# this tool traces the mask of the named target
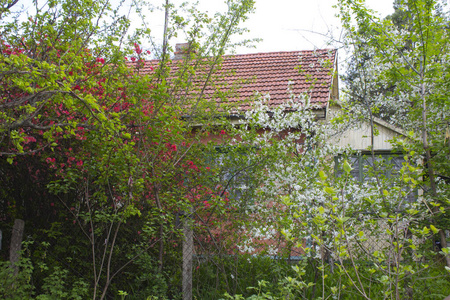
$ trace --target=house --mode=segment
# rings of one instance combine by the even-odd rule
[[[227,111],[227,117],[237,124],[244,122],[243,114],[252,107],[252,101],[259,95],[270,94],[269,107],[275,107],[289,99],[291,92],[296,95],[306,93],[310,99],[316,119],[324,123],[329,122],[339,110],[339,96],[337,64],[337,51],[333,49],[318,49],[302,51],[286,51],[237,55],[225,55],[213,74],[206,70],[198,72],[189,77],[186,87],[186,91],[179,91],[176,95],[181,98],[185,96],[196,97],[204,97],[211,105],[212,111],[223,113],[222,107],[225,105],[232,108]],[[362,122],[356,126],[348,128],[339,134],[330,138],[329,143],[344,147],[349,146],[356,151],[367,151],[371,143],[369,122]],[[387,140],[403,133],[380,119],[375,119],[380,134],[374,139],[374,150],[387,154],[392,148]],[[172,72],[177,72],[185,62],[182,58],[189,46],[188,44],[178,44],[176,48],[176,54],[172,62]],[[363,168],[356,169],[358,178],[362,179]],[[291,252],[290,256],[300,256],[301,250]],[[259,250],[246,248],[246,252],[255,253]],[[144,65],[143,72],[149,72],[150,68]],[[218,135],[212,135],[209,139],[220,139]],[[267,240],[261,240],[261,246],[267,245]],[[195,106],[195,101],[186,107]],[[277,247],[284,247],[283,241]],[[204,61],[200,60],[191,63],[201,63]],[[214,80],[206,81],[214,75]],[[190,113],[185,113],[188,118]]]
[[[238,120],[246,110],[250,109],[256,94],[263,95],[270,94],[269,106],[276,106],[288,99],[291,93],[287,89],[289,84],[292,92],[297,95],[303,93],[308,94],[318,120],[325,122],[330,121],[340,109],[339,104],[338,57],[336,49],[315,49],[317,50],[288,51],[235,55],[224,55],[220,66],[215,72],[209,83],[202,87],[202,96],[218,107],[226,105],[233,108],[228,117]],[[356,126],[351,127],[330,139],[330,143],[345,147],[349,146],[353,149],[359,151],[367,151],[371,143],[369,122],[362,122]],[[374,150],[384,152],[392,150],[392,146],[388,141],[395,136],[404,135],[401,130],[376,117],[374,121],[379,133],[374,139]],[[188,51],[189,43],[176,44],[176,49],[172,64],[174,68],[172,72],[176,72]],[[205,71],[195,75],[194,79],[190,79],[197,87],[201,86],[205,80]],[[158,62],[154,61],[143,67],[141,72],[150,73]]]

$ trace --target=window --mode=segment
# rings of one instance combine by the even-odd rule
[[[357,155],[353,155],[346,157],[352,168],[350,173],[352,177],[362,184],[369,182],[375,182],[377,177],[382,182],[389,182],[385,189],[389,190],[389,186],[402,186],[403,190],[406,194],[404,199],[411,203],[417,199],[417,190],[411,190],[406,183],[401,181],[400,175],[400,171],[405,161],[403,155],[399,154],[393,154],[389,152],[380,152],[375,154],[374,159],[370,153],[362,153]],[[339,177],[342,172],[339,167],[344,156],[338,156],[335,159],[336,172]]]
[[[252,155],[253,149],[241,149],[230,147],[216,147],[216,153],[213,155],[212,164],[216,170],[217,177],[215,179],[216,183],[225,193],[228,198],[233,201],[233,205],[247,209],[252,207],[254,198],[253,195],[255,188],[258,184],[253,171],[257,164],[251,159]]]

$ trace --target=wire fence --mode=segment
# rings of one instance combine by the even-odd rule
[[[248,286],[258,286],[258,279],[264,278],[276,283],[289,273],[292,265],[304,260],[325,260],[330,266],[339,263],[338,255],[336,249],[322,248],[310,237],[303,238],[295,244],[288,241],[280,232],[272,233],[265,239],[261,234],[252,236],[241,228],[233,228],[231,224],[205,227],[198,226],[198,222],[184,223],[183,229],[185,233],[183,249],[183,300],[196,298],[201,299],[216,299],[217,294],[230,293],[245,293]],[[349,243],[349,247],[354,256],[367,263],[374,260],[378,253],[384,254],[382,263],[386,264],[420,262],[430,261],[430,257],[415,256],[415,251],[406,245],[413,244],[429,248],[433,243],[428,239],[419,239],[412,237],[408,224],[404,223],[393,224],[385,219],[380,218],[374,220],[373,228],[366,228],[363,237],[359,239],[353,238]],[[405,243],[405,249],[398,249],[395,243]],[[313,248],[316,252],[306,254],[304,248]]]
[[[155,239],[145,251],[152,260],[158,260],[160,242],[164,242],[163,259],[165,265],[179,266],[171,270],[166,269],[167,276],[179,277],[179,281],[175,279],[167,289],[172,289],[170,299],[217,299],[225,293],[234,294],[245,294],[248,287],[257,286],[259,280],[266,280],[273,283],[278,282],[293,272],[291,266],[306,259],[313,261],[325,260],[330,265],[338,262],[332,249],[322,248],[310,237],[299,238],[295,243],[286,239],[279,229],[272,228],[263,232],[255,226],[251,226],[251,217],[236,213],[222,216],[216,219],[210,214],[200,215],[191,210],[181,215],[174,228],[178,233],[172,236],[166,236],[164,240]],[[383,263],[395,262],[395,260],[408,261],[414,260],[424,262],[430,259],[426,257],[416,258],[411,247],[399,252],[394,246],[400,239],[406,243],[436,247],[429,239],[414,239],[409,230],[409,224],[403,223],[394,224],[380,217],[373,222],[373,227],[364,229],[364,238],[351,240],[351,249],[359,257],[372,257],[376,251],[383,253],[386,257]],[[58,256],[55,249],[49,247],[46,254],[71,271],[88,280],[81,267],[90,263],[82,264],[83,257],[78,257],[79,262]],[[75,223],[71,229],[61,233],[59,242],[64,243],[64,235],[68,237],[75,235],[78,230]],[[131,244],[138,243],[138,239],[132,235],[122,237]],[[123,269],[126,274],[133,277],[134,267]],[[144,255],[135,260],[136,266],[145,261]],[[305,253],[305,248],[315,249],[313,253]],[[115,295],[111,292],[107,293],[112,300]],[[170,248],[173,253],[172,258],[168,257]],[[9,247],[4,242],[3,250]],[[43,246],[37,243],[35,248]]]

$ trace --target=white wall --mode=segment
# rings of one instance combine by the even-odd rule
[[[368,150],[371,145],[371,133],[369,120],[364,120],[348,128],[344,131],[330,138],[329,143],[343,147],[351,146],[352,149],[357,150]],[[392,150],[392,146],[389,142],[389,140],[396,136],[404,136],[404,133],[399,129],[398,129],[384,121],[377,119],[373,121],[379,133],[379,134],[374,137],[374,150]],[[327,115],[328,120],[339,111],[339,107],[329,107]]]

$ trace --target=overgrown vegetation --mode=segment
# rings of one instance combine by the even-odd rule
[[[292,96],[277,107],[268,107],[269,95],[256,98],[240,127],[217,116],[228,109],[203,96],[204,86],[213,84],[223,54],[233,35],[242,32],[239,25],[253,9],[253,1],[228,1],[228,11],[213,18],[185,5],[181,14],[167,0],[164,4],[165,26],[161,46],[154,47],[154,57],[141,44],[152,39],[148,29],[129,33],[130,19],[119,14],[121,7],[112,7],[108,1],[59,1],[35,2],[26,19],[13,0],[0,2],[0,215],[4,245],[8,245],[14,219],[25,219],[26,227],[21,260],[10,265],[6,246],[1,248],[0,295],[6,299],[181,299],[183,240],[192,229],[196,244],[193,269],[193,296],[201,299],[438,299],[450,295],[450,249],[447,245],[450,165],[450,144],[448,82],[449,41],[446,9],[433,0],[396,0],[396,14],[381,21],[361,1],[341,0],[338,6],[346,34],[344,42],[354,57],[347,78],[351,79],[347,94],[337,103],[342,113],[325,125],[317,120],[307,94]],[[338,148],[330,143],[333,132],[355,120],[371,127],[372,145],[364,153]],[[375,153],[376,117],[382,117],[405,132],[392,142],[395,153]],[[183,30],[188,38],[188,51],[183,60],[171,61],[169,39]],[[146,3],[133,1],[131,8],[143,17]]]

